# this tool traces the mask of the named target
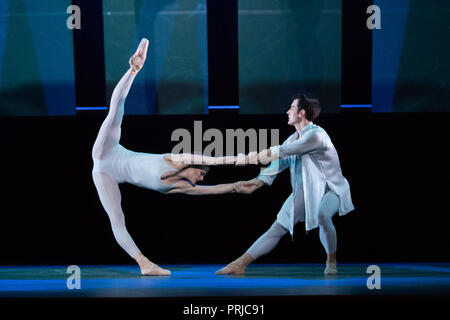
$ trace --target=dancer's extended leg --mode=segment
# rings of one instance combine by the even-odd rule
[[[280,240],[288,231],[276,221],[275,221],[269,229],[248,249],[247,253],[253,257],[253,259],[257,259],[273,250]]]
[[[102,204],[109,217],[114,235],[116,240],[119,244],[132,258],[136,260],[140,267],[142,275],[169,275],[170,271],[163,269],[151,262],[144,256],[142,254],[127,231],[125,224],[125,218],[121,206],[121,196],[119,188],[116,182],[107,175],[99,172],[93,172],[93,178]]]
[[[92,154],[93,159],[101,159],[110,150],[119,143],[121,132],[121,124],[124,112],[124,106],[125,100],[135,76],[129,69],[125,74],[114,89],[112,96],[108,113],[101,126],[93,147]]]
[[[259,238],[255,242],[247,251],[246,253],[237,259],[215,273],[218,275],[237,275],[244,274],[246,269],[248,265],[256,259],[270,252],[277,245],[281,238],[283,236],[289,231],[283,227],[276,221],[275,221],[269,229]]]
[[[284,227],[276,220],[269,229],[259,238],[255,242],[247,251],[246,253],[215,273],[218,275],[230,275],[228,274],[237,275],[244,274],[247,266],[255,260],[273,250],[283,236],[288,233],[288,229]],[[304,215],[304,198],[303,187],[299,186],[295,194],[291,195],[285,202],[279,213],[282,215],[293,197],[294,204],[296,209],[294,213],[294,225],[303,219]]]
[[[126,98],[137,73],[142,67],[145,61],[149,41],[146,39],[142,39],[138,48],[134,55],[130,59],[130,68],[124,75],[116,86],[114,90],[111,98],[109,110],[107,116],[102,124],[93,147],[92,154],[93,159],[100,159],[114,146],[119,143],[121,132],[121,124],[124,113],[124,106]]]

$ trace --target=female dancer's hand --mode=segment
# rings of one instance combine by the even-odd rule
[[[255,165],[259,164],[259,156],[258,152],[254,151],[252,152],[250,152],[247,156],[249,165],[250,164],[257,164]]]
[[[248,157],[244,154],[240,153],[236,158],[235,165],[238,166],[243,166],[248,165],[249,161],[248,163]]]
[[[264,183],[261,180],[257,179],[251,179],[253,180],[245,181],[241,181],[235,182],[233,186],[235,191],[235,192],[243,194],[250,194],[254,192],[256,190],[263,186]]]
[[[135,74],[141,70],[145,62],[148,48],[149,42],[146,38],[143,38],[140,43],[137,49],[137,50],[129,60],[129,63],[132,70],[132,73],[136,73]]]

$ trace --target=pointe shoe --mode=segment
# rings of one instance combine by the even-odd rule
[[[138,262],[140,269],[142,275],[155,276],[167,276],[171,274],[172,273],[168,270],[164,269],[148,260],[149,259],[142,255],[135,260]]]
[[[328,263],[327,261],[326,266],[326,267],[324,271],[324,275],[336,275],[338,272],[337,268],[337,264],[336,262],[332,263]]]
[[[140,42],[138,47],[136,51],[133,55],[129,60],[129,63],[133,73],[135,73],[139,72],[142,68],[145,62],[147,55],[147,53],[149,42],[146,38],[143,38]]]
[[[171,272],[169,270],[165,269],[162,268],[155,264],[153,264],[149,267],[141,268],[141,273],[142,275],[151,276],[167,276],[171,275]]]

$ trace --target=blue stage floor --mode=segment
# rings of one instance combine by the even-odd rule
[[[328,296],[351,295],[450,295],[450,263],[380,263],[381,275],[381,289],[368,289],[367,280],[370,275],[366,272],[369,264],[339,264],[339,276],[323,276],[323,264],[295,264],[269,265],[255,264],[250,266],[245,276],[217,276],[213,273],[224,265],[163,265],[172,271],[172,275],[167,277],[155,277],[141,276],[137,266],[81,266],[81,289],[68,290],[67,285],[67,278],[71,275],[66,273],[67,266],[0,266],[0,297],[79,297],[155,297],[159,298],[170,297],[236,297],[251,296],[255,297],[270,296]]]

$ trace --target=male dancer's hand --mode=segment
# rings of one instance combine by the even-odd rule
[[[235,165],[238,166],[244,166],[250,164],[259,164],[258,158],[258,154],[255,150],[254,152],[251,152],[247,155],[241,154],[243,153],[237,155]]]
[[[130,59],[129,58],[129,63],[132,70],[132,73],[136,73],[135,74],[141,70],[145,62],[148,48],[149,42],[146,38],[143,38],[139,44],[139,45],[136,51]]]

